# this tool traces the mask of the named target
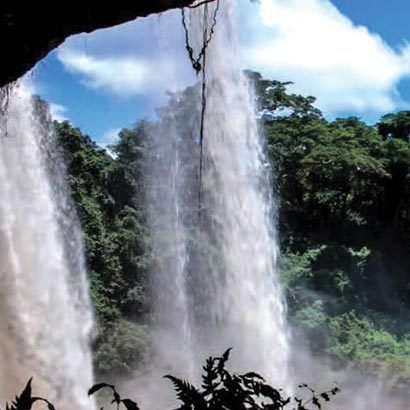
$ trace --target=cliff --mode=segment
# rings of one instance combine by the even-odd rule
[[[193,3],[193,0],[138,0],[132,3],[126,2],[112,3],[100,3],[97,7],[95,2],[86,0],[80,3],[63,2],[59,3],[33,2],[4,2],[0,7],[0,35],[3,45],[3,55],[0,73],[0,87],[17,79],[33,67],[36,63],[47,55],[51,50],[59,45],[69,36],[83,32],[90,32],[100,28],[106,28],[154,13],[159,13],[170,9],[183,7]]]

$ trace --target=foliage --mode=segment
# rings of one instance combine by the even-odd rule
[[[6,410],[30,410],[34,407],[36,408],[38,407],[33,405],[38,402],[44,402],[47,406],[48,410],[54,410],[54,407],[47,399],[39,397],[32,397],[32,390],[31,386],[32,378],[30,378],[25,387],[20,395],[15,398],[13,402],[6,404]]]
[[[319,113],[305,107],[314,100],[298,98],[286,91],[287,83],[270,82],[255,74],[262,109],[271,110],[273,115],[261,119],[273,172],[272,179],[276,182],[279,200],[279,224],[282,253],[281,270],[288,302],[291,323],[306,336],[311,348],[317,353],[327,353],[340,363],[346,363],[381,377],[397,387],[410,377],[410,369],[406,355],[410,330],[408,325],[410,302],[410,255],[409,251],[410,227],[410,145],[407,140],[410,130],[409,112],[385,115],[377,126],[370,126],[354,117],[327,121]],[[295,104],[301,101],[300,109],[292,108],[289,99]],[[396,377],[391,377],[394,368]]]
[[[178,410],[247,410],[280,410],[292,407],[293,410],[307,410],[313,406],[318,409],[322,409],[322,403],[330,401],[330,398],[339,392],[339,388],[335,387],[328,391],[317,393],[305,384],[298,387],[310,393],[308,398],[296,397],[287,397],[282,391],[271,386],[258,374],[254,372],[249,372],[245,374],[233,374],[226,369],[226,362],[229,360],[230,348],[220,357],[210,357],[206,362],[202,379],[202,385],[200,389],[196,387],[189,382],[171,375],[164,376],[173,384],[178,400],[182,403]],[[104,388],[112,389],[113,397],[111,404],[115,404],[119,408],[122,403],[127,410],[139,410],[137,404],[129,399],[122,399],[112,384],[98,383],[87,392],[91,395]]]
[[[311,117],[321,117],[321,112],[313,105],[316,99],[312,96],[304,97],[300,95],[288,93],[286,87],[292,84],[292,82],[282,82],[275,80],[271,80],[263,79],[261,75],[258,73],[250,71],[246,71],[246,74],[253,84],[255,88],[258,106],[262,111],[266,119],[271,119],[286,113],[292,117],[302,118]]]
[[[410,158],[410,114],[406,111],[383,116],[378,124],[371,126],[354,117],[327,121],[315,106],[315,98],[301,96],[288,91],[292,83],[264,79],[259,73],[247,72],[255,87],[261,126],[272,171],[273,189],[279,199],[279,235],[282,254],[280,263],[289,309],[289,318],[293,326],[304,334],[314,352],[331,355],[336,361],[347,361],[354,366],[374,369],[372,373],[382,375],[396,365],[402,378],[410,377],[410,369],[405,359],[410,333]],[[141,362],[144,355],[143,326],[137,329],[129,324],[134,321],[143,324],[149,319],[148,302],[149,271],[152,264],[150,232],[147,226],[145,189],[148,182],[142,164],[147,144],[149,123],[141,122],[133,129],[122,131],[116,144],[110,148],[113,157],[68,123],[55,123],[58,138],[66,153],[70,184],[83,228],[92,295],[99,323],[96,347],[97,367],[101,370],[129,371],[133,366],[127,358]],[[195,109],[189,104],[180,103],[184,98],[188,101],[197,91],[195,87],[190,87],[168,103],[175,104],[194,129]],[[197,164],[196,159],[185,159],[192,154],[192,135],[181,132],[180,144],[185,144],[184,161]],[[384,355],[369,342],[368,335],[373,341],[383,338],[388,354]],[[133,339],[140,352],[122,351],[121,344],[130,345]],[[167,172],[167,158],[155,158],[163,172]],[[201,252],[210,253],[205,240]],[[189,263],[199,263],[200,254]],[[352,332],[347,334],[345,326],[351,326]],[[195,195],[188,188],[185,195]],[[166,117],[166,106],[161,115]]]
[[[108,388],[112,391],[113,397],[111,404],[115,404],[117,408],[117,410],[119,410],[120,406],[123,405],[126,410],[139,410],[137,403],[130,399],[122,399],[120,395],[115,388],[115,386],[110,384],[104,383],[98,383],[93,386],[89,389],[88,394],[89,396],[94,394],[101,390],[101,389]]]
[[[94,357],[98,373],[113,373],[122,374],[131,372],[146,362],[149,355],[149,343],[144,325],[137,325],[121,318],[98,337]]]
[[[342,363],[348,361],[355,367],[360,367],[368,374],[381,377],[386,386],[406,389],[410,381],[410,335],[399,337],[374,324],[368,317],[359,318],[354,310],[333,318],[329,319],[329,333],[331,336],[327,349],[330,354],[335,357]]]
[[[387,114],[383,116],[378,124],[378,128],[380,135],[384,138],[390,138],[401,139],[405,141],[409,142],[410,128],[410,111],[403,111],[396,114]]]
[[[105,150],[97,146],[90,138],[71,126],[68,122],[55,123],[57,139],[64,152],[68,170],[68,180],[83,230],[85,248],[91,288],[91,293],[99,324],[95,347],[96,369],[107,371],[120,371],[129,371],[135,364],[130,359],[140,364],[145,351],[142,333],[144,327],[134,328],[129,320],[143,321],[147,311],[147,273],[151,264],[149,232],[145,220],[144,194],[141,159],[144,143],[143,122],[134,130],[125,130],[120,133],[118,142],[111,147],[114,157]]]

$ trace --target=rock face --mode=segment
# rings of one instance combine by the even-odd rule
[[[0,73],[0,87],[17,79],[30,69],[51,50],[63,42],[68,36],[83,32],[90,32],[100,28],[108,27],[123,23],[153,13],[158,13],[173,8],[179,8],[191,4],[195,0],[137,0],[131,3],[122,1],[111,3],[100,2],[97,6],[95,2],[87,0],[80,2],[26,2],[5,0],[0,6],[0,36],[3,46]]]

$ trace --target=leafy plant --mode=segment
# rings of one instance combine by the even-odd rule
[[[32,397],[32,390],[31,386],[32,378],[30,378],[26,385],[21,394],[14,399],[10,404],[8,402],[6,405],[6,410],[32,410],[34,403],[39,402],[44,402],[47,406],[48,410],[55,410],[54,406],[50,403],[47,399],[39,397]]]
[[[329,401],[331,397],[340,391],[338,387],[318,394],[306,384],[300,385],[299,388],[309,392],[309,397],[305,399],[301,397],[288,397],[281,389],[277,389],[267,384],[263,377],[253,371],[243,374],[233,374],[226,369],[226,364],[229,358],[231,348],[220,357],[212,357],[208,358],[204,367],[204,373],[202,377],[202,387],[198,388],[186,381],[171,375],[164,376],[173,383],[178,399],[183,403],[177,410],[279,410],[291,408],[295,410],[306,410],[313,406],[320,409],[323,402]]]
[[[221,357],[209,357],[205,363],[201,388],[196,387],[187,381],[171,375],[163,376],[172,382],[178,399],[182,404],[177,410],[282,410],[286,409],[293,410],[309,410],[313,407],[321,409],[324,402],[329,402],[331,397],[337,394],[341,390],[336,386],[328,391],[318,393],[305,383],[297,387],[308,393],[308,397],[288,397],[281,389],[277,389],[267,384],[263,377],[253,371],[243,374],[233,374],[226,369],[226,364],[229,358],[231,349],[227,349]],[[113,396],[111,403],[119,409],[122,404],[128,410],[139,410],[138,404],[129,399],[122,399],[113,385],[102,383],[94,385],[87,394],[91,395],[102,389],[111,389]]]
[[[113,400],[112,398],[111,404],[115,404],[118,410],[122,404],[127,410],[139,410],[139,408],[137,404],[133,401],[129,399],[122,399],[118,392],[116,390],[114,385],[112,385],[104,383],[98,383],[100,384],[96,384],[89,389],[88,394],[89,396],[94,394],[95,393],[104,388],[108,388],[111,389],[113,396]],[[101,410],[104,408],[102,406]]]

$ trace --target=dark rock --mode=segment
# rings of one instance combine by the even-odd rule
[[[102,2],[98,5],[87,0],[80,2],[27,2],[4,0],[0,6],[0,36],[3,45],[0,72],[0,87],[17,79],[34,66],[36,62],[42,59],[54,48],[61,44],[68,36],[83,32],[90,32],[100,28],[110,27],[119,24],[153,13],[158,13],[173,8],[179,8],[191,4],[194,0],[136,0],[132,2],[114,2],[113,4]]]

